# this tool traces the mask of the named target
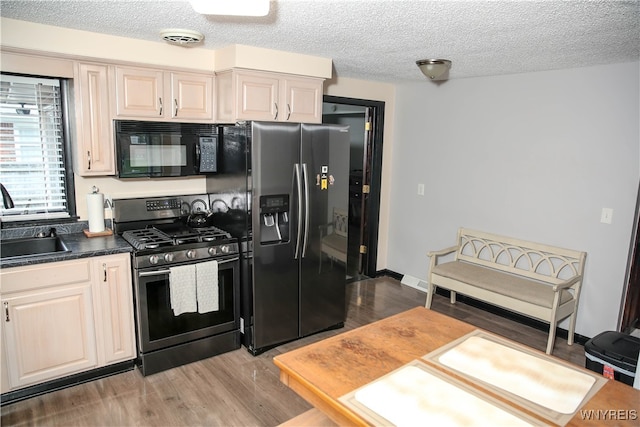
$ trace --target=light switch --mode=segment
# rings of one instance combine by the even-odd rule
[[[424,196],[424,193],[425,189],[424,184],[420,183],[419,185],[418,183],[418,187],[417,194],[419,195]]]
[[[613,208],[602,208],[601,217],[601,223],[610,224],[612,223]]]

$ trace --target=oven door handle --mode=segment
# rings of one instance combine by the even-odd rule
[[[146,277],[150,276],[166,274],[170,274],[170,269],[165,269],[167,270],[160,270],[144,272],[140,272],[138,273],[138,277]],[[218,264],[221,264],[238,261],[239,257],[234,258],[220,261],[218,261],[217,260]]]

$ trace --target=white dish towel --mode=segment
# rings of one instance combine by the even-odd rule
[[[208,262],[197,263],[196,274],[196,289],[198,312],[201,314],[219,310],[219,302],[218,265],[217,261],[208,261]]]
[[[172,308],[175,316],[189,312],[197,312],[196,277],[196,265],[188,265],[183,266],[170,267],[170,276],[169,280],[171,309]]]

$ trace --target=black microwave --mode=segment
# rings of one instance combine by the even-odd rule
[[[219,135],[217,126],[210,124],[131,121],[115,120],[115,136],[118,173],[118,178],[172,177],[208,174],[214,174],[218,172]]]

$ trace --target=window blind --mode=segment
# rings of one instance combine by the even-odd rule
[[[59,80],[6,75],[1,75],[0,84],[0,181],[8,191],[14,203],[14,208],[7,209],[2,206],[2,220],[25,220],[41,218],[57,218],[69,216],[66,189],[61,95]]]

